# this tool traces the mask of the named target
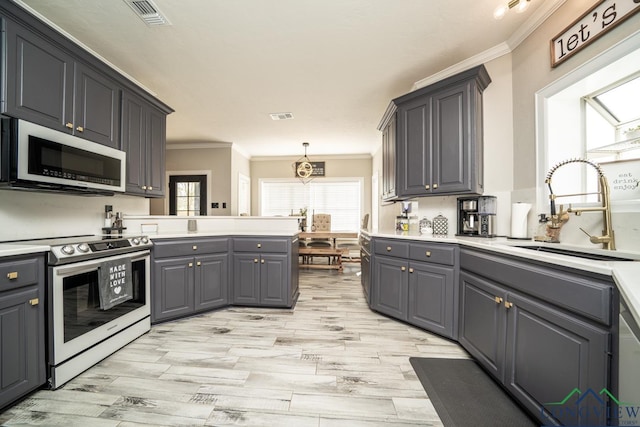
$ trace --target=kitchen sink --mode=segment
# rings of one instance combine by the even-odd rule
[[[572,256],[586,259],[604,261],[636,261],[635,259],[611,255],[578,251],[555,247],[531,245],[514,246],[515,247],[543,252]]]

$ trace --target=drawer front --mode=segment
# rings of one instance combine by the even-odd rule
[[[446,265],[455,265],[456,247],[451,246],[428,244],[410,244],[409,255],[411,260],[431,262]]]
[[[361,248],[369,254],[371,253],[371,240],[362,236],[360,236],[359,240],[359,244]]]
[[[153,254],[155,258],[195,255],[213,253],[228,252],[229,243],[227,238],[218,238],[214,239],[171,239],[154,241]]]
[[[258,238],[235,238],[234,241],[233,248],[235,252],[259,252],[257,253],[268,252],[270,253],[275,252],[286,253],[289,249],[291,244],[288,239],[272,239],[266,238],[262,239]]]
[[[409,254],[409,243],[398,240],[384,239],[374,239],[374,253],[378,255],[394,256],[402,258],[408,258]]]
[[[44,261],[40,258],[11,258],[0,261],[0,292],[14,289],[24,286],[37,284],[44,273]]]

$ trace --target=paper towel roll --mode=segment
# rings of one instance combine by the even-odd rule
[[[515,238],[527,238],[528,229],[527,222],[527,217],[532,205],[528,203],[519,202],[512,204],[511,215],[511,232],[510,237]]]

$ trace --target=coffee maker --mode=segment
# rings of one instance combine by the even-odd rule
[[[497,205],[497,198],[494,196],[478,196],[474,197],[461,197],[457,199],[458,213],[458,225],[457,236],[495,237],[495,220]]]

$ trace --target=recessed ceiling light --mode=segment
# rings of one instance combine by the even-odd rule
[[[292,119],[294,118],[292,113],[290,112],[282,112],[278,113],[271,113],[270,115],[273,121],[274,120],[287,120]]]

